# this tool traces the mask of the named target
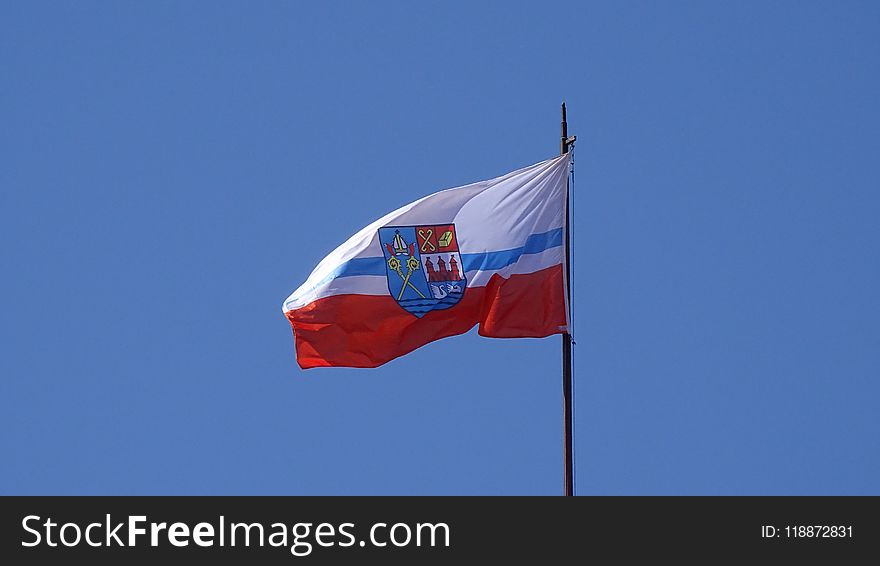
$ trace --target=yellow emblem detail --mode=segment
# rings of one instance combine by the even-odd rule
[[[453,235],[453,231],[448,230],[442,234],[438,240],[440,247],[448,247],[452,241]]]

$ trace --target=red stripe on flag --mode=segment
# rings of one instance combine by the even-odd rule
[[[464,333],[479,323],[479,334],[486,337],[507,338],[544,337],[563,332],[566,322],[563,289],[562,265],[558,265],[529,274],[513,275],[506,279],[494,274],[486,287],[467,288],[459,304],[446,310],[432,311],[420,319],[402,309],[391,296],[339,295],[319,299],[301,308],[286,313],[294,332],[298,363],[303,369],[332,366],[353,367],[376,367],[438,339]]]

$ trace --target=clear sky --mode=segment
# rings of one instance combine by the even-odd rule
[[[0,188],[3,315],[0,319],[0,494],[556,494],[562,491],[560,340],[489,340],[472,333],[436,342],[376,370],[298,369],[281,304],[326,254],[358,229],[392,209],[436,190],[494,177],[558,153],[559,103],[565,99],[577,143],[574,246],[576,490],[581,494],[880,494],[880,32],[880,4],[873,2],[441,2],[106,2],[5,2],[0,10]]]

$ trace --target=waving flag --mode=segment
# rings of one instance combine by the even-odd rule
[[[308,278],[283,304],[283,311],[291,323],[295,337],[298,364],[304,369],[323,366],[376,367],[440,338],[461,334],[478,325],[481,336],[501,338],[543,337],[567,331],[564,262],[564,224],[570,153],[493,179],[437,192],[389,213],[356,233],[321,261]]]

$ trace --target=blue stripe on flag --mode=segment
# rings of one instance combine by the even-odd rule
[[[538,253],[554,247],[561,246],[563,242],[562,228],[543,233],[531,235],[522,247],[502,251],[467,254],[462,254],[462,261],[465,272],[476,270],[484,271],[501,269],[518,261],[522,255]]]
[[[355,258],[345,263],[336,270],[330,278],[365,275],[385,275],[385,261],[384,257],[368,257],[366,258]]]
[[[462,254],[462,261],[465,272],[476,270],[498,270],[514,263],[523,255],[539,253],[563,244],[563,232],[561,227],[544,233],[530,235],[524,246],[507,250],[467,254]],[[385,257],[368,257],[352,259],[339,266],[321,281],[311,288],[315,289],[332,279],[353,276],[369,275],[374,276],[386,276]]]

